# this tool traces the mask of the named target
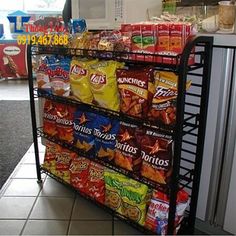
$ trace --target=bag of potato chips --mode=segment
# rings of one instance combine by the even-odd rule
[[[57,115],[54,103],[50,100],[48,100],[46,99],[45,101],[43,113],[43,132],[51,136],[55,136],[57,134],[56,123]]]
[[[92,104],[93,98],[93,96],[90,88],[89,77],[89,66],[97,62],[97,60],[90,60],[82,58],[76,58],[71,61],[70,72],[70,81],[72,94],[75,98],[84,103]]]
[[[121,68],[125,65],[124,64],[119,62],[113,61],[101,61],[97,63],[90,66],[90,76],[89,80],[92,92],[94,97],[95,103],[104,108],[111,109],[109,110],[119,111],[120,107],[120,103],[117,85],[116,76],[116,69]]]

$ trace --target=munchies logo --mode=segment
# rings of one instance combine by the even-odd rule
[[[124,77],[119,77],[118,79],[118,83],[121,84],[132,84],[132,85],[134,84],[138,86],[139,87],[144,88],[146,85],[146,81],[143,81],[136,78],[128,77],[130,78]]]

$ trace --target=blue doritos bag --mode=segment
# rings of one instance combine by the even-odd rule
[[[94,113],[83,111],[79,109],[75,112],[74,121],[74,137],[75,145],[76,147],[92,157],[93,155],[94,157],[94,138],[93,134],[94,124],[96,116]]]
[[[106,161],[110,161],[113,160],[114,156],[114,152],[116,141],[116,136],[118,132],[119,128],[119,121],[117,120],[113,120],[107,117],[101,116],[100,115],[96,117],[96,122],[93,133],[95,138],[95,150],[98,158]]]

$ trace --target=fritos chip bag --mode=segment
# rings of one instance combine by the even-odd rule
[[[93,162],[90,163],[89,171],[87,189],[87,191],[90,197],[94,198],[96,200],[101,203],[104,203],[105,201],[105,191],[104,172],[104,168],[103,166]]]
[[[120,108],[121,112],[133,116],[142,118],[146,117],[148,110],[149,102],[148,104],[148,99],[150,99],[149,88],[149,82],[153,80],[153,73],[152,69],[148,69],[142,68],[144,69],[118,69],[116,73],[119,91],[121,99],[121,103]]]
[[[47,71],[51,82],[52,92],[54,95],[68,97],[70,94],[70,84],[69,77],[70,63],[70,59],[68,58],[60,58],[54,63],[52,63],[48,65],[49,69]]]
[[[61,148],[58,144],[53,143],[49,141],[47,141],[46,144],[46,150],[44,159],[44,163],[42,165],[43,167],[53,174],[56,174],[56,154],[60,152]]]
[[[103,160],[110,161],[114,159],[116,141],[116,137],[119,129],[119,121],[117,120],[111,119],[107,117],[99,115],[96,116],[96,121],[93,134],[94,134],[95,139],[94,144],[95,142],[95,149],[98,158]]]
[[[169,125],[174,125],[176,122],[176,100],[178,93],[177,88],[178,90],[178,76],[172,72],[158,71],[160,72],[155,72],[155,92],[153,98],[151,107],[148,116],[150,120],[160,122],[158,123]],[[191,85],[191,81],[186,82],[186,90],[188,90],[189,89]]]
[[[86,193],[87,189],[87,185],[89,172],[90,160],[86,159],[88,158],[81,157],[79,157],[72,160],[69,170],[70,170],[70,183],[77,189],[84,193]]]
[[[140,142],[141,154],[142,158],[141,175],[156,182],[160,184],[167,184],[170,175],[172,170],[172,147],[173,141],[171,136],[161,134],[155,131],[149,130],[140,130],[140,134],[138,131],[136,136],[141,135]]]
[[[151,201],[151,202],[148,209],[147,216],[145,223],[145,227],[146,227],[155,233],[159,235],[166,235],[167,233],[168,222],[169,206],[169,199],[167,195],[159,191],[154,191]],[[189,198],[188,193],[183,190],[178,191],[177,200],[176,210],[175,221],[175,226],[176,226],[174,234],[178,234],[177,233],[180,227],[180,224],[184,216],[184,213],[189,204]]]
[[[83,151],[87,154],[94,155],[94,141],[93,130],[96,117],[94,113],[82,111],[79,107],[75,114],[74,121],[74,138],[75,146],[79,149]]]
[[[120,103],[118,91],[117,87],[116,74],[116,69],[121,68],[125,65],[124,64],[119,62],[111,61],[101,61],[97,63],[90,66],[90,84],[92,92],[94,97],[95,103],[104,108],[111,109],[109,110],[119,111],[120,107]]]
[[[60,178],[69,183],[70,183],[70,173],[69,168],[72,160],[76,158],[77,156],[77,154],[67,149],[61,147],[61,148],[60,152],[57,152],[56,155],[56,175]]]
[[[116,165],[121,167],[130,171],[137,171],[140,169],[142,160],[141,158],[140,151],[135,134],[135,130],[137,129],[137,126],[132,124],[124,123],[126,122],[121,122],[120,124],[120,128],[117,136],[116,143],[115,156],[114,160]]]
[[[57,117],[56,121],[57,135],[59,139],[65,141],[69,143],[72,143],[74,138],[73,135],[73,125],[75,108],[73,105],[69,105],[65,104],[55,103]]]
[[[104,174],[106,189],[106,205],[107,205],[121,214],[142,225],[144,225],[146,213],[147,203],[147,196],[149,190],[147,186],[125,176],[116,172],[112,171],[106,168]]]
[[[84,103],[92,104],[93,98],[93,96],[90,88],[89,77],[89,66],[97,62],[97,60],[90,60],[83,58],[76,58],[71,61],[70,72],[70,81],[72,94],[75,98]]]
[[[46,99],[44,104],[43,117],[43,132],[51,136],[55,136],[57,134],[56,123],[57,116],[55,106],[53,102],[49,100]]]

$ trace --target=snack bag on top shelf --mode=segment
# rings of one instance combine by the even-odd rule
[[[166,235],[167,233],[168,222],[169,208],[169,199],[167,195],[163,193],[158,191],[154,191],[152,197],[151,202],[148,209],[147,216],[145,223],[145,227],[146,227],[157,234],[162,235]],[[180,224],[183,219],[185,211],[189,204],[189,198],[188,193],[181,189],[178,193],[177,198],[177,202],[175,220],[175,224],[176,228],[174,233],[177,234],[178,231],[180,227]]]
[[[142,53],[142,36],[141,25],[140,23],[138,24],[132,24],[131,28],[132,32],[131,43],[131,49],[133,53]],[[139,55],[133,54],[132,57],[133,60],[143,60],[144,58],[144,56],[143,55]]]
[[[70,59],[68,58],[60,58],[54,63],[48,65],[49,69],[48,70],[48,75],[51,82],[52,92],[54,95],[68,97],[70,94],[70,84],[69,77],[70,63]]]
[[[70,81],[72,94],[75,98],[76,99],[84,103],[92,104],[93,98],[93,96],[90,88],[89,77],[89,66],[97,62],[97,60],[90,60],[82,58],[75,58],[71,61],[70,72]]]
[[[69,171],[70,169],[70,182],[72,185],[74,187],[84,193],[87,193],[87,185],[89,172],[90,160],[86,159],[88,158],[81,157],[77,157],[79,158],[74,158],[71,163],[70,166]]]
[[[77,158],[77,154],[67,149],[61,147],[60,152],[57,152],[56,155],[56,175],[60,178],[69,183],[70,183],[70,172],[69,168],[73,159]]]
[[[56,109],[54,104],[51,100],[47,100],[46,98],[44,105],[43,116],[43,132],[51,136],[55,136],[57,133],[56,122],[57,116]]]
[[[119,111],[120,107],[120,103],[117,85],[116,76],[116,69],[121,68],[125,65],[124,64],[119,62],[113,61],[101,61],[97,63],[90,66],[90,78],[89,80],[93,96],[94,96],[95,103],[104,108],[111,109],[109,110]]]
[[[99,115],[96,116],[96,121],[93,134],[94,134],[95,140],[95,152],[97,153],[97,157],[100,159],[107,161],[112,161],[114,158],[115,152],[116,138],[119,128],[119,121],[117,120],[112,120],[111,118]]]
[[[149,89],[151,84],[153,80],[153,70],[150,68],[144,68],[142,69],[118,69],[116,73],[119,91],[121,99],[121,103],[120,108],[121,112],[133,116],[141,118],[145,118],[147,114],[148,110],[149,102],[148,102],[151,98]]]
[[[172,72],[156,71],[155,74],[155,92],[153,97],[152,104],[150,110],[148,114],[149,119],[156,122],[159,122],[160,124],[173,125],[176,123],[176,99],[178,94],[177,90],[178,82],[178,76]],[[186,82],[186,90],[188,90],[189,89],[191,85],[191,81]]]
[[[140,151],[136,137],[136,132],[137,126],[132,124],[129,124],[124,122],[120,122],[120,128],[117,136],[116,143],[115,156],[114,161],[116,165],[121,167],[130,171],[137,171],[140,169],[142,160],[141,158]]]
[[[88,180],[87,187],[87,192],[89,196],[93,198],[97,201],[103,204],[105,203],[105,191],[104,172],[104,168],[103,166],[93,162],[91,162],[89,168]]]
[[[96,118],[95,114],[90,112],[86,112],[80,109],[80,107],[79,107],[75,114],[74,119],[74,142],[76,147],[81,150],[88,154],[92,157],[94,156],[94,140],[93,131],[96,120]]]
[[[59,103],[55,103],[56,112],[57,116],[56,123],[57,132],[57,136],[59,139],[68,143],[73,143],[74,138],[73,137],[73,124],[75,109],[76,108],[72,105],[63,104]]]
[[[168,184],[167,183],[172,170],[172,147],[173,141],[170,136],[166,135],[146,129],[141,129],[137,132],[137,136],[140,136],[139,139],[141,151],[142,161],[141,171],[141,175],[145,177],[162,185]]]

